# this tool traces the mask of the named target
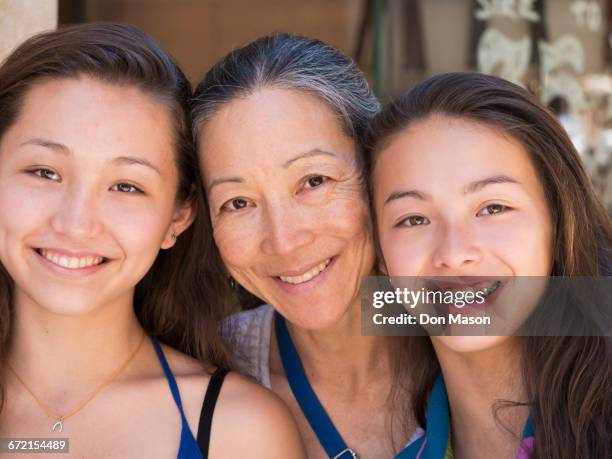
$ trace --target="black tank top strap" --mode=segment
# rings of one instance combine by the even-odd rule
[[[197,438],[197,442],[204,458],[208,457],[210,442],[210,437],[213,415],[217,400],[224,380],[229,371],[221,368],[217,368],[211,377],[204,399],[200,417]]]

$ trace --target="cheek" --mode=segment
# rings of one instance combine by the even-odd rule
[[[366,200],[367,198],[356,185],[349,187],[345,187],[341,190],[335,190],[336,195],[327,201],[327,205],[319,209],[315,209],[310,218],[313,223],[313,228],[317,229],[316,222],[318,222],[323,228],[323,224],[330,229],[328,235],[337,235],[344,238],[361,240],[366,239],[370,240],[372,233],[372,227],[370,215]]]
[[[517,218],[506,224],[496,226],[495,230],[487,233],[487,245],[495,248],[496,255],[509,265],[515,276],[549,276],[552,260],[552,249],[551,245],[552,235],[551,225],[548,220],[529,216],[523,214],[521,218]]]
[[[12,185],[10,181],[0,185],[0,238],[4,239],[9,238],[17,238],[26,236],[31,232],[44,225],[44,223],[49,221],[51,210],[57,207],[57,202],[61,198],[60,193],[46,192],[39,190],[26,190]]]
[[[149,204],[129,206],[118,206],[110,202],[102,207],[100,216],[108,233],[115,239],[126,254],[128,259],[139,265],[148,267],[153,261],[158,253],[171,221],[172,215],[172,206],[170,202],[154,206]]]
[[[229,270],[248,268],[257,257],[257,252],[260,245],[262,234],[253,216],[230,216],[229,218],[223,217],[218,221],[213,223],[213,236],[220,253],[221,257]]]
[[[402,229],[395,228],[382,232],[380,243],[387,270],[388,276],[416,276],[423,272],[424,266],[427,261],[432,250],[431,246],[431,242],[427,232],[418,230],[414,231],[408,228]]]

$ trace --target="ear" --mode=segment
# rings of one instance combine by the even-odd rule
[[[161,247],[163,249],[168,249],[174,246],[179,235],[187,229],[193,222],[195,218],[195,212],[192,201],[190,200],[178,205],[174,212],[172,221],[163,239]]]

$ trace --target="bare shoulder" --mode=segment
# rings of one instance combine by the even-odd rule
[[[210,375],[215,369],[212,365],[208,365],[177,350],[162,343],[162,350],[172,370],[176,377],[202,376],[206,374]]]
[[[226,376],[215,411],[212,428],[210,458],[221,458],[265,457],[306,458],[294,418],[286,406],[275,394],[243,376],[231,372]]]
[[[199,423],[200,416],[204,398],[211,376],[216,367],[204,363],[168,346],[162,344],[162,349],[168,363],[176,381],[181,399],[184,413],[192,432],[196,435]]]
[[[259,385],[253,380],[231,371],[225,378],[215,407],[212,425],[209,457],[213,459],[221,458],[226,459],[250,457],[301,459],[306,457],[295,421],[285,404],[274,393]],[[212,375],[216,368],[203,363],[167,346],[162,345],[163,352],[176,379],[188,423],[194,435],[197,435],[204,397]]]

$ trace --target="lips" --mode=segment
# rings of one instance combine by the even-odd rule
[[[501,286],[502,282],[499,280],[490,280],[467,282],[458,282],[433,280],[428,282],[430,290],[458,292],[462,291],[466,292],[470,291],[475,293],[480,292],[486,297],[492,294]]]
[[[42,257],[51,263],[57,266],[65,269],[74,270],[84,269],[94,267],[103,263],[108,260],[101,255],[89,253],[70,253],[65,251],[43,248],[38,248],[34,250]]]
[[[328,258],[315,266],[304,272],[300,274],[291,276],[287,275],[283,275],[277,276],[281,281],[287,283],[294,285],[298,285],[307,282],[311,280],[322,273],[327,267],[331,263],[332,258]]]

